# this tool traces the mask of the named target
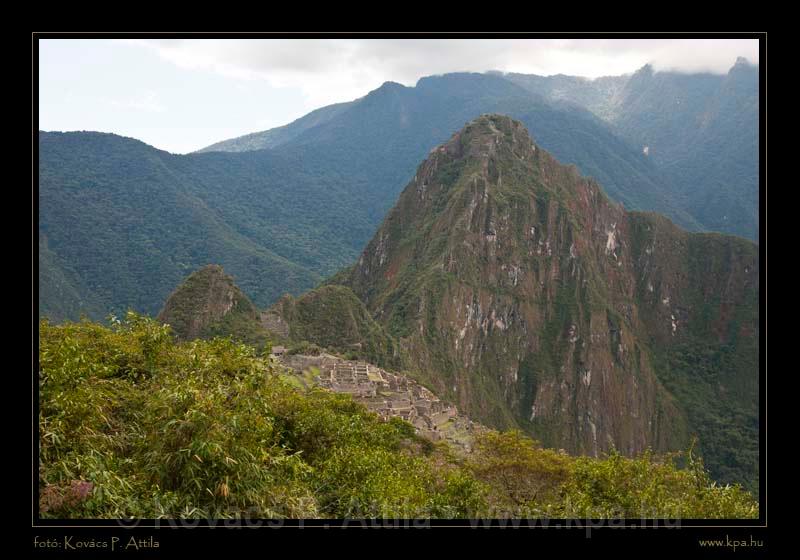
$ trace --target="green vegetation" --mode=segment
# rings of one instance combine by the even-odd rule
[[[329,121],[350,107],[352,103],[345,102],[324,107],[311,112],[287,125],[260,132],[254,133],[228,140],[221,141],[200,150],[196,153],[211,152],[240,152],[275,148],[296,138],[309,129]]]
[[[717,481],[742,483],[753,492],[758,484],[758,350],[757,346],[758,248],[750,241],[725,235],[689,233],[653,213],[628,212],[610,202],[596,182],[580,177],[574,167],[562,165],[543,150],[533,148],[522,124],[500,115],[483,115],[419,167],[418,180],[407,187],[355,266],[336,279],[352,288],[386,331],[409,350],[408,370],[444,398],[454,401],[473,419],[497,429],[519,428],[547,445],[586,455],[609,449],[612,441],[626,455],[650,445],[660,453],[684,448],[693,434],[701,436],[698,449]]]
[[[292,342],[290,353],[312,353],[313,346],[317,354],[322,348],[350,359],[362,359],[383,367],[397,369],[404,364],[399,346],[371,316],[364,305],[349,288],[337,285],[326,285],[310,291],[297,298],[284,297],[271,309],[290,325],[289,338]]]
[[[680,404],[687,416],[690,431],[699,437],[698,449],[713,477],[722,483],[737,481],[754,494],[758,494],[759,478],[759,385],[758,381],[759,361],[758,326],[759,322],[758,247],[744,239],[718,234],[694,234],[690,236],[674,227],[661,217],[650,214],[636,213],[631,215],[634,251],[641,259],[648,251],[659,256],[657,265],[661,271],[655,277],[672,275],[682,262],[686,274],[681,284],[673,289],[670,302],[674,309],[691,310],[691,315],[679,317],[680,323],[674,336],[651,343],[654,365],[660,380]],[[658,313],[664,304],[657,300],[655,309],[643,302],[646,320],[666,325],[666,317]],[[647,300],[646,296],[640,293],[639,300]]]
[[[655,183],[657,193],[668,198],[672,206],[687,214],[705,229],[730,233],[758,240],[758,99],[758,67],[739,60],[726,75],[703,73],[688,74],[664,71],[654,72],[650,64],[631,75],[600,78],[592,81],[564,75],[546,77],[510,73],[505,78],[554,102],[569,102],[585,108],[613,126],[615,139],[622,139],[642,151],[646,145],[649,153],[640,157],[642,164],[656,169],[662,180]],[[632,198],[619,197],[611,188],[608,193],[631,208],[663,211],[650,204],[641,204],[645,199],[631,188]],[[582,171],[590,173],[605,183],[605,178],[582,165]]]
[[[699,463],[692,460],[688,469],[679,469],[671,458],[646,455],[628,459],[615,454],[603,459],[574,458],[544,449],[517,433],[489,432],[480,438],[476,451],[465,458],[415,436],[413,426],[395,419],[386,423],[347,396],[316,389],[304,390],[288,381],[288,375],[268,357],[259,357],[252,348],[223,338],[177,343],[166,326],[130,312],[124,321],[114,320],[108,328],[88,321],[54,326],[43,320],[39,328],[39,510],[46,518],[199,517],[323,518],[360,517],[394,517],[625,516],[735,518],[756,518],[759,508],[750,496],[737,487],[721,487],[711,483]]]
[[[111,311],[120,314],[129,309],[154,315],[175,285],[190,272],[209,263],[218,263],[235,276],[241,288],[261,308],[271,305],[286,292],[296,295],[317,285],[322,278],[353,262],[428,152],[481,113],[496,112],[517,116],[529,127],[538,144],[601,181],[611,196],[633,207],[662,211],[688,227],[697,226],[662,196],[657,171],[607,125],[582,109],[552,104],[501,77],[476,74],[455,74],[421,80],[415,89],[388,83],[360,100],[321,109],[288,126],[265,133],[268,138],[247,138],[231,143],[247,152],[210,152],[175,156],[128,138],[92,132],[39,133],[39,235],[47,238],[54,259],[45,259],[40,268],[40,313],[55,320],[77,319],[81,311],[98,320]],[[47,281],[60,275],[69,277],[60,290]]]
[[[38,279],[39,309],[39,315],[49,317],[56,321],[62,321],[68,318],[76,318],[84,314],[91,317],[102,316],[103,311],[92,298],[90,292],[81,282],[75,273],[49,249],[46,236],[40,236],[39,241],[38,264],[39,275]]]
[[[267,306],[285,292],[299,293],[314,286],[320,279],[319,273],[281,254],[299,250],[302,245],[312,246],[316,242],[286,239],[286,233],[274,232],[272,248],[242,228],[252,219],[249,213],[240,215],[241,223],[231,219],[237,210],[231,204],[249,205],[248,201],[236,196],[230,180],[212,176],[213,186],[196,181],[181,164],[181,159],[131,139],[101,133],[39,133],[39,236],[47,240],[48,259],[40,259],[40,283],[61,273],[70,281],[77,294],[49,289],[40,292],[40,314],[54,319],[76,319],[82,311],[96,320],[111,312],[121,314],[130,309],[155,315],[173,288],[190,272],[209,263],[218,263],[234,275],[242,288],[260,305]],[[207,196],[212,188],[220,188],[227,193],[229,204],[218,206]],[[281,173],[249,169],[253,176],[267,176],[277,181]],[[346,263],[355,252],[343,251],[333,268]],[[273,211],[263,213],[262,221],[272,221]],[[308,202],[303,202],[303,213],[311,209]]]
[[[699,437],[699,449],[711,473],[720,483],[741,482],[752,494],[759,495],[759,423],[757,394],[744,399],[731,393],[730,377],[750,365],[757,368],[757,352],[755,348],[723,346],[693,342],[685,342],[665,354],[661,377],[666,387],[679,399],[687,413],[691,428]]]
[[[255,346],[262,347],[267,343],[270,335],[261,325],[259,310],[235,284],[232,277],[224,273],[222,267],[215,265],[208,265],[188,276],[168,298],[158,318],[161,322],[169,324],[176,336],[183,340],[231,336],[236,340]]]

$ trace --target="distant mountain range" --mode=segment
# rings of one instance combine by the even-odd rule
[[[174,286],[191,271],[210,263],[221,263],[259,307],[266,307],[285,293],[300,294],[354,261],[427,153],[480,113],[503,113],[521,120],[541,147],[599,181],[609,196],[629,208],[658,211],[688,230],[715,229],[757,237],[757,71],[741,61],[726,76],[659,74],[646,67],[632,76],[587,81],[576,78],[483,74],[451,74],[422,79],[412,88],[389,82],[356,101],[324,107],[284,127],[218,143],[192,155],[172,155],[128,138],[92,132],[39,133],[39,312],[56,320],[87,315],[94,318],[129,308],[155,315]]]
[[[550,100],[573,103],[589,110],[610,124],[621,137],[644,151],[662,173],[670,200],[693,217],[704,229],[735,234],[752,239],[758,239],[758,172],[759,142],[758,138],[759,98],[758,67],[740,57],[726,75],[655,72],[648,64],[632,75],[589,80],[566,76],[543,77],[515,74],[505,75],[508,79]]]
[[[726,75],[655,72],[649,64],[633,74],[589,79],[567,75],[543,76],[493,72],[488,75],[505,79],[558,106],[570,105],[586,109],[610,125],[614,133],[648,157],[659,171],[660,178],[627,192],[594,168],[584,159],[575,161],[558,154],[562,161],[577,164],[584,173],[596,175],[612,197],[630,208],[660,211],[682,226],[736,234],[755,240],[758,236],[758,67],[740,57]],[[200,151],[244,151],[273,148],[291,143],[306,131],[335,119],[357,102],[326,106],[286,126],[217,143]],[[508,108],[507,113],[520,119],[532,128],[534,136],[555,153],[563,151],[548,137],[552,132],[545,125],[526,121],[525,115]],[[474,88],[475,75],[460,75],[464,89]],[[655,194],[644,192],[654,185],[667,202],[657,203]],[[456,74],[442,77],[458,89]],[[435,78],[423,78],[416,89]],[[314,142],[312,132],[303,140]],[[489,89],[503,89],[495,83]]]

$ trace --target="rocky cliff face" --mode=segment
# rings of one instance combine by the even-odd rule
[[[233,278],[225,273],[220,265],[207,265],[188,276],[170,296],[158,316],[159,321],[170,324],[177,337],[184,340],[230,335],[248,342],[260,342],[266,334],[260,323],[260,314],[254,305],[235,284]]]
[[[686,403],[667,390],[660,373],[677,343],[691,336],[727,345],[731,336],[755,338],[758,316],[748,312],[758,288],[758,252],[753,244],[731,237],[687,234],[659,216],[628,212],[608,199],[595,181],[580,176],[574,167],[562,165],[535,144],[521,124],[504,116],[482,116],[430,153],[352,270],[342,280],[362,299],[378,321],[401,340],[417,372],[471,417],[499,427],[520,426],[547,444],[593,455],[613,447],[630,454],[652,447],[660,451],[684,446],[692,429]],[[751,388],[758,370],[742,373]]]

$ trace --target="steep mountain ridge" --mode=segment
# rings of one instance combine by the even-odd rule
[[[356,165],[361,171],[353,188],[365,187],[359,194],[377,223],[382,219],[417,164],[432,147],[444,141],[467,122],[482,113],[502,113],[519,119],[533,130],[542,145],[553,152],[562,161],[576,164],[586,174],[593,175],[605,185],[612,197],[633,208],[655,210],[667,214],[690,229],[700,227],[688,215],[675,207],[663,193],[664,187],[657,184],[661,179],[646,157],[617,137],[608,125],[588,111],[577,106],[555,105],[541,96],[498,76],[472,73],[452,73],[421,78],[413,88],[390,81],[351,104],[332,117],[304,130],[290,140],[274,148],[276,153],[301,155],[306,165],[326,166],[343,174],[352,174]]]
[[[721,116],[741,113],[746,121],[757,106],[756,68],[742,61],[733,68],[719,90],[729,91],[705,111],[706,138],[727,139],[736,158],[714,158],[702,147],[715,142],[686,143],[696,163],[671,166],[677,174],[687,170],[668,196],[674,199],[667,205],[654,165],[662,155],[664,142],[654,142],[649,156],[638,153],[587,111],[557,105],[562,102],[596,104],[605,96],[622,97],[622,87],[609,78],[600,97],[593,89],[604,79],[588,82],[561,76],[542,79],[551,86],[533,96],[507,77],[458,74],[421,79],[414,89],[390,83],[361,99],[304,120],[270,150],[174,156],[132,140],[100,133],[40,133],[40,237],[47,240],[40,256],[40,312],[55,320],[76,319],[82,313],[97,318],[131,309],[155,314],[172,287],[187,273],[207,262],[221,262],[259,306],[268,306],[283,293],[299,294],[354,259],[425,152],[479,112],[497,110],[518,116],[561,161],[574,161],[582,172],[598,179],[613,197],[630,208],[657,209],[676,218],[675,200],[693,200],[712,214],[733,204],[723,215],[728,224],[754,223],[741,212],[758,212],[758,192],[738,181],[720,184],[718,171],[733,172],[757,184],[757,128]],[[638,112],[631,111],[632,131],[636,122],[648,122],[652,102],[642,103]],[[641,72],[641,82],[670,78],[666,73]],[[739,143],[739,130],[749,131],[750,144]],[[583,100],[568,99],[570,91],[585,91]],[[641,90],[656,96],[660,87],[640,86]],[[685,213],[681,225],[698,228]]]
[[[528,74],[495,72],[496,75],[502,76],[528,90],[551,100],[574,104],[587,109],[605,120],[612,120],[619,97],[631,75],[608,76],[591,79],[560,74],[551,76],[541,76]]]
[[[757,340],[758,249],[750,242],[723,236],[686,234],[661,217],[629,212],[609,200],[595,181],[581,177],[574,167],[564,166],[533,142],[522,124],[505,116],[482,116],[430,153],[354,267],[335,279],[351,287],[390,334],[400,339],[418,374],[472,417],[498,427],[520,426],[549,445],[562,446],[573,452],[594,454],[614,448],[631,454],[650,446],[661,451],[685,446],[691,433],[697,431],[686,394],[678,390],[685,374],[666,366],[680,342],[702,340],[716,350],[738,337],[751,352]],[[739,372],[731,379],[717,377],[723,392],[757,383],[757,358],[746,361],[755,368]],[[738,393],[751,405],[758,399],[746,391]],[[748,447],[753,446],[753,432],[747,432]],[[677,391],[675,396],[665,386],[665,379]],[[743,468],[754,477],[751,463]]]
[[[236,138],[215,143],[195,152],[199,153],[220,151],[225,152],[242,152],[274,148],[292,140],[307,130],[330,120],[350,106],[353,102],[346,102],[323,107],[312,112],[286,125]]]

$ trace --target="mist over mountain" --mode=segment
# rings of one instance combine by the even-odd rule
[[[593,80],[561,75],[546,77],[518,74],[504,75],[507,79],[550,100],[567,102],[586,108],[610,124],[621,137],[644,152],[663,175],[664,194],[699,223],[702,229],[730,233],[753,239],[758,239],[758,142],[759,96],[758,67],[740,57],[726,75],[702,73],[655,72],[649,64],[630,75],[600,78]]]

